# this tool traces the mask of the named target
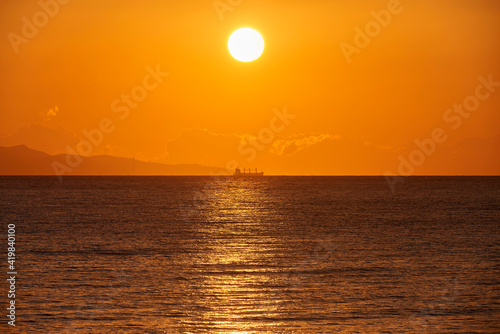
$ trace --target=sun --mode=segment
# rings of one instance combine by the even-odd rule
[[[231,55],[237,60],[243,62],[250,62],[255,60],[259,58],[262,54],[264,50],[264,40],[260,33],[254,29],[248,28],[241,28],[232,33],[229,39],[228,44],[228,48]]]

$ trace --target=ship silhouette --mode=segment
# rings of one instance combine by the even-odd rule
[[[244,168],[242,173],[240,168],[236,168],[235,173],[234,171],[233,176],[238,177],[250,177],[263,176],[264,174],[264,172],[258,172],[256,167],[255,172],[252,172],[251,169],[248,169],[248,173]]]

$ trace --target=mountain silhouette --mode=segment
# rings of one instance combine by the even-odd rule
[[[81,162],[72,166],[67,164],[67,154],[50,155],[43,152],[31,149],[24,145],[19,145],[10,147],[0,147],[0,175],[57,175],[53,165],[60,166],[67,166],[67,170],[72,170],[63,175],[208,175],[222,171],[222,168],[211,167],[194,164],[184,164],[170,165],[159,163],[153,163],[140,161],[130,158],[126,158],[103,155],[87,157],[81,157]]]

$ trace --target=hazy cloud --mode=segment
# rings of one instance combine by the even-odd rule
[[[322,134],[304,134],[300,135],[296,135],[291,138],[279,140],[277,140],[272,144],[271,152],[279,156],[286,155],[292,155],[296,153],[326,140],[337,140],[340,138],[338,135]]]
[[[59,107],[56,105],[55,107],[47,110],[41,111],[39,113],[43,121],[48,121],[57,116],[57,115],[59,111]]]
[[[0,146],[6,146],[25,145],[33,149],[42,151],[51,154],[65,153],[65,147],[68,145],[75,145],[79,140],[79,136],[72,132],[62,127],[53,128],[38,124],[33,124],[29,126],[22,127],[15,132],[11,134],[0,137]],[[52,113],[58,113],[54,109]]]

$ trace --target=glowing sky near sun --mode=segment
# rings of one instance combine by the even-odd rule
[[[391,1],[248,1],[216,9],[212,1],[69,1],[56,7],[42,8],[37,0],[0,3],[0,74],[0,146],[22,144],[50,153],[64,153],[66,146],[75,144],[84,137],[83,131],[98,128],[103,119],[109,119],[115,127],[94,150],[92,154],[110,154],[166,163],[198,163],[211,166],[224,166],[228,161],[237,160],[244,167],[258,167],[270,173],[319,174],[364,174],[398,170],[400,154],[407,160],[418,146],[414,141],[432,138],[435,128],[441,128],[448,137],[414,173],[430,174],[471,172],[500,173],[499,156],[494,153],[500,142],[500,87],[490,93],[470,115],[455,113],[448,117],[460,115],[462,124],[455,130],[456,120],[447,122],[445,114],[475,94],[481,79],[500,81],[500,3],[491,0]],[[228,37],[240,27],[253,27],[265,37],[265,51],[257,61],[246,63],[236,62],[228,51]],[[285,109],[296,118],[272,122]]]

